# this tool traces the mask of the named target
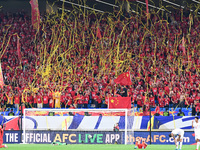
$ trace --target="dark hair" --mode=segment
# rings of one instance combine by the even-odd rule
[[[195,119],[200,119],[197,117],[195,117]]]
[[[172,137],[171,133],[170,132],[169,137]]]

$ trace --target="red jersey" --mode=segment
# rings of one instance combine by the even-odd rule
[[[28,96],[27,99],[27,103],[32,103],[32,96]]]
[[[71,96],[67,96],[67,105],[71,105],[73,101],[72,102],[72,97]]]
[[[147,146],[148,145],[141,143],[143,144],[138,144],[138,149],[140,149],[144,148],[144,150]]]
[[[4,130],[2,129],[0,129],[0,140],[4,140],[3,139]]]
[[[15,104],[19,104],[20,102],[20,97],[19,96],[15,96],[14,104],[15,102]]]
[[[54,108],[54,102],[51,98],[49,102],[49,107],[52,108]]]
[[[61,95],[61,103],[66,103],[66,96],[65,95]]]
[[[89,99],[89,95],[85,95],[84,98],[84,104],[88,104]]]
[[[169,105],[170,99],[169,98],[165,98],[164,100],[165,102],[165,106],[168,105]]]
[[[43,96],[43,102],[44,104],[48,104],[48,101],[49,97],[47,96]]]
[[[94,100],[98,102],[99,103],[101,103],[101,100],[99,96],[95,95],[94,98]]]
[[[157,88],[154,88],[152,89],[154,96],[157,95]]]
[[[84,98],[84,96],[79,96],[78,100],[78,104],[83,104]]]
[[[108,104],[109,100],[109,97],[106,97],[105,100],[105,104]]]
[[[160,97],[162,98],[158,98],[159,104],[160,107],[164,107],[165,105],[165,103],[164,98]]]
[[[143,105],[142,100],[142,98],[137,98],[137,104],[138,106],[142,106]]]
[[[42,102],[41,96],[37,96],[37,100],[38,104],[41,104]]]

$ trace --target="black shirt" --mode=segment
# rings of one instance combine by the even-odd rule
[[[127,97],[127,89],[124,87],[122,91],[121,97],[122,96],[123,97]]]

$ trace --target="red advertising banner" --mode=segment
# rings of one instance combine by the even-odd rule
[[[32,20],[32,24],[34,29],[39,29],[40,21],[40,14],[38,6],[38,0],[32,0],[30,1],[32,12],[31,10]]]

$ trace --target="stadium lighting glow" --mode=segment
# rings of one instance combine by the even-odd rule
[[[78,6],[88,9],[89,9],[99,12],[104,13],[104,11],[99,10],[89,7],[81,5],[71,2],[63,0],[59,0],[64,2],[67,3],[72,4]]]
[[[163,9],[149,4],[147,5],[153,8],[160,9],[158,10],[166,11]],[[146,3],[139,1],[135,1],[144,5],[146,5]],[[171,12],[170,11],[170,13],[171,13]]]
[[[184,8],[184,7],[175,3],[171,2],[167,0],[163,0],[163,1],[173,5],[179,7]]]
[[[192,0],[192,1],[197,3],[200,4],[200,2],[195,0]]]
[[[105,2],[100,0],[95,0],[100,3],[101,3],[115,7],[119,7],[119,6]]]

